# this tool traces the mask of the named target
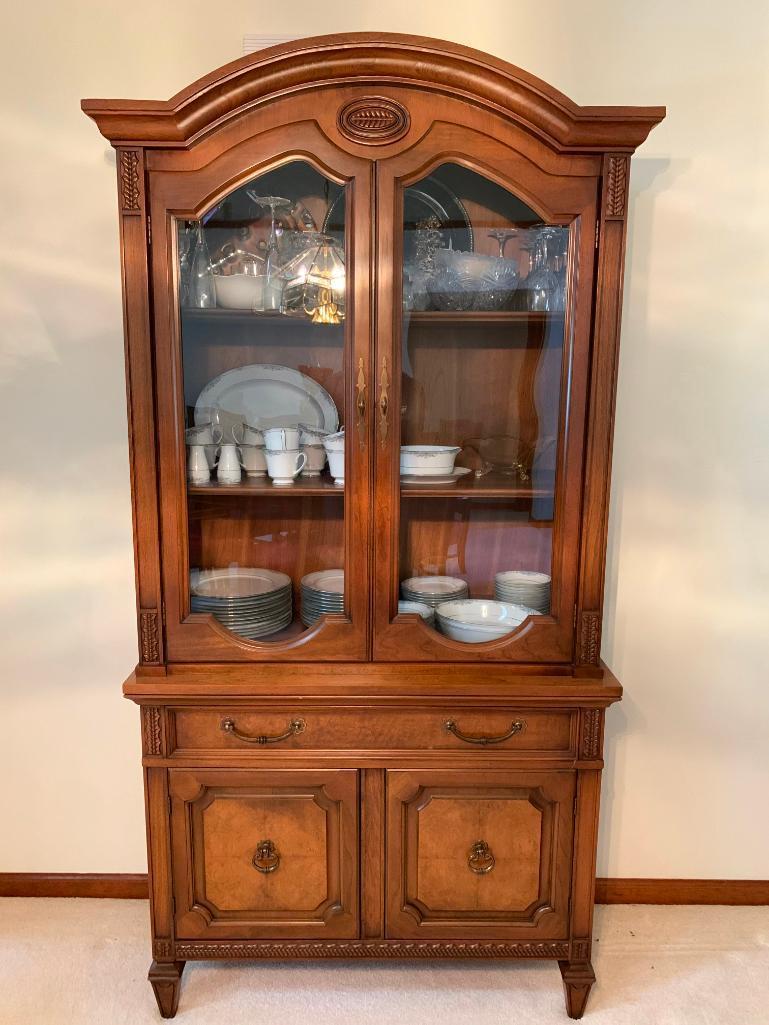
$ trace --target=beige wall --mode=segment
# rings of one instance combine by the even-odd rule
[[[10,7],[3,30],[0,273],[0,415],[3,419],[1,619],[3,626],[0,871],[139,871],[145,863],[137,712],[120,697],[119,683],[135,662],[132,564],[113,158],[77,105],[82,95],[163,98],[239,53],[243,34],[371,30],[408,31],[451,38],[512,60],[584,103],[667,103],[670,114],[634,162],[603,652],[626,686],[626,701],[610,713],[599,874],[626,876],[766,877],[769,873],[767,648],[769,619],[769,548],[766,525],[769,497],[769,298],[769,73],[769,9],[762,2],[600,2],[487,0],[469,13],[466,1],[391,2],[385,18],[374,3],[334,10],[301,0],[269,12],[268,4],[135,1],[131,4],[51,1]]]

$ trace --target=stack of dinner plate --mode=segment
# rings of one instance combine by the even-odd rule
[[[225,626],[233,632],[250,639],[264,638],[287,627],[292,621],[292,581],[286,574],[262,568],[232,567],[191,573],[191,611],[210,613]]]
[[[309,627],[323,614],[342,614],[344,610],[344,569],[330,569],[313,572],[303,577],[301,583],[301,617],[304,624]]]
[[[523,605],[544,614],[548,614],[550,610],[551,576],[542,572],[522,570],[500,572],[495,575],[495,592],[494,596],[498,601]]]
[[[447,601],[466,597],[468,593],[468,585],[463,579],[447,576],[425,576],[409,578],[401,582],[401,591],[403,600],[422,603],[434,608]]]

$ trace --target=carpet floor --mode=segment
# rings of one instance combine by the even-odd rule
[[[252,1025],[255,1021],[285,1025],[546,1025],[566,1022],[559,971],[554,963],[403,963],[359,962],[250,964],[195,962],[185,967],[178,1020],[183,1025]],[[769,1025],[769,907],[710,907],[609,906],[597,908],[593,962],[597,975],[584,1020],[592,1025]],[[143,901],[0,898],[0,1024],[5,1025],[143,1025],[160,1021],[146,974],[149,963],[147,904]]]

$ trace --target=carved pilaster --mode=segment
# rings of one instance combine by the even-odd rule
[[[583,961],[589,961],[590,957],[590,940],[586,938],[571,940],[571,955],[570,959],[572,962]]]
[[[138,215],[141,211],[141,182],[139,170],[140,154],[138,150],[120,150],[118,160],[121,213],[125,215]]]
[[[154,939],[152,945],[152,952],[154,960],[174,960],[173,942],[169,939]]]
[[[140,609],[139,624],[140,651],[142,663],[158,664],[159,660],[159,618],[157,609]]]
[[[598,612],[588,611],[582,613],[581,618],[578,657],[578,663],[585,665],[598,665],[600,657],[600,642],[601,620]]]
[[[607,163],[605,185],[604,217],[608,219],[623,219],[626,213],[629,176],[629,157],[622,154],[614,154],[607,157]]]
[[[601,742],[602,709],[582,709],[581,721],[580,756],[584,759],[595,759],[600,756]]]
[[[143,750],[144,755],[152,755],[159,756],[163,754],[163,733],[162,708],[154,706],[141,705],[141,714]]]

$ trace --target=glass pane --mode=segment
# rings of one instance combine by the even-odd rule
[[[252,640],[284,640],[313,625],[321,615],[344,612],[344,460],[345,246],[344,227],[327,225],[331,208],[344,208],[346,191],[300,160],[258,177],[234,191],[198,222],[178,221],[179,291],[186,423],[191,611],[213,614],[227,629]]]
[[[400,553],[400,612],[419,613],[433,629],[466,643],[483,643],[509,634],[530,615],[550,612],[552,548],[565,312],[567,302],[569,227],[544,225],[537,214],[512,193],[467,168],[445,163],[428,177],[406,189],[404,196]]]

